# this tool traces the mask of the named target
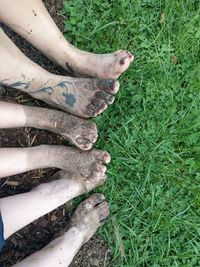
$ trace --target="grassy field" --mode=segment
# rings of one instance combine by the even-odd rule
[[[66,17],[65,33],[68,39],[79,48],[99,53],[112,51],[123,48],[132,51],[135,56],[135,60],[128,71],[120,78],[121,89],[114,104],[101,116],[97,120],[100,137],[96,147],[109,151],[113,157],[109,168],[107,185],[100,189],[107,197],[111,205],[112,215],[108,224],[100,232],[108,242],[112,250],[113,259],[111,267],[121,267],[146,266],[157,267],[161,266],[194,267],[200,266],[200,2],[193,0],[125,0],[118,1],[98,0],[89,1],[78,0],[65,0],[63,12]]]

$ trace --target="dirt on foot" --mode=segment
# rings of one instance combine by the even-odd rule
[[[32,223],[15,234],[8,239],[4,248],[0,256],[0,266],[5,267],[11,266],[40,249],[49,243],[52,239],[66,228],[72,213],[72,203],[68,204],[57,209]],[[42,130],[26,128],[22,129],[0,130],[0,147],[25,147],[34,146],[42,144],[66,144],[66,141],[58,135]],[[0,180],[0,198],[26,192],[43,182],[51,181],[50,177],[55,173],[56,169],[48,169],[44,170],[36,170],[10,177],[5,178]],[[99,267],[108,266],[111,258],[109,249],[106,243],[100,237],[96,236],[83,246],[70,266],[73,267]],[[65,72],[55,65],[29,44],[6,27],[2,26],[8,35],[23,52],[31,59],[49,71],[56,74],[64,74]],[[24,93],[12,89],[4,88],[0,88],[0,100],[8,101],[27,105],[31,105],[43,107],[47,107],[46,104],[32,98]],[[44,0],[45,3],[54,20],[61,30],[63,30],[63,17],[59,15],[59,11],[62,7],[62,1],[51,0]]]

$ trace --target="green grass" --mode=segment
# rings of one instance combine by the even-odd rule
[[[109,167],[107,184],[101,190],[109,200],[112,212],[111,218],[107,226],[102,229],[101,233],[108,242],[112,250],[112,267],[157,266],[200,267],[200,2],[196,0],[123,0],[119,1],[97,0],[90,1],[76,0],[65,0],[63,14],[66,18],[65,32],[68,39],[75,45],[82,49],[92,51],[97,53],[108,52],[123,48],[132,51],[136,59],[127,72],[120,77],[121,89],[114,104],[96,120],[98,125],[100,137],[96,147],[109,151],[112,157],[112,161]]]

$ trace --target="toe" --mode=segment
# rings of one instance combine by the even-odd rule
[[[119,81],[118,81],[114,79],[97,79],[96,82],[96,87],[100,90],[102,90],[106,92],[111,94],[115,94],[119,91],[119,87],[120,87]]]
[[[93,152],[92,150],[93,155],[97,160],[106,164],[107,164],[111,161],[111,157],[109,153],[105,151],[98,150],[94,150]]]
[[[91,117],[95,117],[103,112],[107,107],[107,105],[104,100],[99,99],[95,98],[93,100],[92,98],[91,104],[88,105],[86,109],[86,112],[87,116]]]
[[[94,207],[105,201],[105,197],[104,195],[100,193],[96,193],[96,194],[91,195],[86,201],[90,206],[91,207],[93,208]]]
[[[107,176],[106,175],[95,177],[94,177],[91,175],[86,182],[87,183],[85,187],[83,187],[87,189],[87,193],[88,192],[99,186],[103,185],[107,179]]]
[[[118,64],[115,64],[115,68],[114,73],[115,71],[115,76],[117,79],[120,75],[122,73],[126,70],[127,70],[130,64],[134,59],[133,55],[129,52],[125,51],[120,51],[122,52],[117,52],[113,54],[116,56],[116,61],[114,61]]]
[[[78,137],[76,140],[76,144],[80,149],[85,150],[90,150],[92,148],[93,142],[92,143],[89,139],[81,137]]]
[[[82,132],[82,136],[85,138],[89,139],[92,143],[95,143],[97,141],[98,135],[98,130],[96,124],[90,121],[87,121],[87,123],[84,128]]]
[[[103,176],[106,172],[107,169],[106,166],[102,165],[101,163],[95,162],[92,166],[93,173],[99,174],[97,175],[99,176]]]
[[[109,204],[105,201],[104,201],[101,203],[95,208],[97,212],[101,225],[104,224],[110,213],[109,206]]]
[[[132,61],[133,63],[134,57],[131,52],[127,51],[126,52],[127,53],[129,60],[130,58],[131,63]]]
[[[113,98],[115,97],[103,91],[97,91],[95,95],[95,97],[99,99],[104,100],[106,104],[111,104],[113,103],[115,98]]]

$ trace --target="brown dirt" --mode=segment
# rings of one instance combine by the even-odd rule
[[[50,213],[34,222],[21,230],[8,239],[0,257],[0,264],[4,267],[12,266],[12,265],[40,249],[50,242],[53,238],[56,235],[64,229],[69,221],[70,215],[68,211],[71,205],[69,202],[67,206],[63,206]],[[66,142],[59,136],[46,131],[27,128],[23,129],[0,130],[0,147],[27,147],[42,144],[66,144]],[[56,170],[52,169],[48,169],[44,170],[37,170],[6,178],[0,180],[0,198],[29,191],[40,183],[48,181]],[[97,267],[109,266],[110,258],[110,253],[107,245],[100,237],[96,236],[86,244],[85,244],[72,263],[71,267]],[[62,70],[50,61],[29,44],[6,27],[2,26],[8,35],[25,54],[34,61],[52,73],[63,74],[63,70]],[[8,88],[0,88],[0,99],[6,100],[23,104],[46,107],[46,104],[43,103],[32,98],[24,93]],[[44,2],[55,21],[61,30],[63,29],[63,19],[59,12],[62,1],[46,0]]]

